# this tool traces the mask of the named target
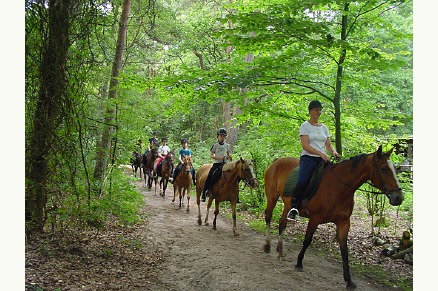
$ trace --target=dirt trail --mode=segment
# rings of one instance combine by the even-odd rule
[[[217,231],[212,229],[213,212],[214,207],[209,211],[210,226],[198,226],[196,198],[192,196],[190,200],[190,212],[186,212],[187,199],[182,209],[178,209],[178,197],[175,202],[171,202],[173,195],[172,185],[167,189],[165,198],[154,194],[154,188],[149,192],[144,186],[144,181],[136,182],[139,191],[143,194],[146,205],[144,210],[148,217],[145,227],[147,232],[145,236],[149,244],[153,244],[159,251],[164,253],[164,260],[154,271],[154,280],[150,282],[150,290],[218,290],[223,291],[234,290],[282,290],[346,290],[342,275],[342,266],[340,261],[325,257],[320,251],[310,246],[307,251],[303,263],[305,271],[299,272],[294,270],[297,255],[301,247],[301,242],[296,242],[289,240],[286,234],[283,246],[286,257],[279,261],[275,248],[277,240],[277,235],[272,237],[271,253],[267,254],[263,252],[264,235],[255,232],[245,225],[242,220],[237,219],[238,237],[233,236],[231,220],[219,214],[217,224]],[[381,286],[360,277],[353,272],[352,277],[357,286],[357,290],[397,290],[394,288]],[[202,220],[205,218],[206,203],[201,203]]]

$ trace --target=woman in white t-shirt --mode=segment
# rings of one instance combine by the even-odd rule
[[[319,122],[322,111],[322,105],[318,100],[314,100],[309,103],[308,109],[310,118],[301,124],[299,131],[300,138],[303,150],[300,157],[299,174],[292,201],[292,207],[287,216],[287,219],[291,221],[295,221],[295,218],[298,213],[297,207],[302,197],[303,192],[311,177],[316,167],[323,162],[329,162],[330,160],[325,151],[326,150],[332,154],[336,159],[340,156],[333,147],[330,140],[330,134],[328,128],[323,124]]]

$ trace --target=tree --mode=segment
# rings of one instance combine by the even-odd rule
[[[31,222],[29,231],[42,231],[44,224],[44,210],[47,200],[47,189],[46,185],[49,173],[49,162],[51,146],[56,128],[61,124],[63,118],[60,114],[60,109],[64,99],[68,99],[66,72],[67,56],[69,45],[69,39],[70,17],[76,3],[75,1],[66,0],[61,2],[53,0],[48,2],[48,34],[44,46],[40,74],[39,92],[33,119],[33,129],[26,143],[26,196],[25,200],[26,206],[26,219]]]
[[[122,14],[120,19],[118,36],[112,72],[110,81],[108,98],[112,100],[116,99],[118,90],[118,79],[120,71],[122,67],[122,62],[123,52],[125,48],[126,37],[128,26],[130,9],[131,7],[131,0],[124,0],[123,5]],[[102,180],[104,176],[104,172],[108,164],[108,160],[110,156],[111,143],[111,139],[113,136],[114,129],[116,126],[114,122],[116,115],[116,109],[112,103],[106,109],[104,128],[102,132],[102,136],[96,158],[96,164],[94,173],[94,177]]]

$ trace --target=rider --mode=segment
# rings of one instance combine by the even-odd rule
[[[173,177],[172,178],[171,183],[173,183],[181,170],[183,164],[183,160],[184,156],[191,156],[191,152],[190,149],[187,148],[188,144],[188,140],[186,138],[182,138],[181,141],[182,149],[179,150],[178,155],[179,163],[175,169],[173,173]],[[193,183],[196,187],[195,175],[195,171],[193,167],[192,166],[191,171]]]
[[[340,156],[333,147],[330,140],[330,134],[328,128],[323,124],[319,122],[323,106],[319,101],[314,100],[309,103],[308,108],[310,118],[301,124],[299,129],[299,133],[303,150],[301,154],[299,168],[299,176],[296,185],[291,204],[291,209],[286,216],[289,221],[296,221],[295,217],[298,215],[298,205],[301,199],[306,186],[312,175],[316,167],[323,162],[329,162],[330,159],[325,152],[326,148],[336,159]]]
[[[160,165],[162,161],[167,155],[170,151],[170,149],[167,145],[167,138],[164,137],[160,140],[162,141],[162,145],[159,146],[158,151],[158,157],[156,161],[155,162],[155,170]]]
[[[155,131],[152,132],[152,136],[153,137],[149,138],[148,142],[149,142],[144,154],[146,156],[148,155],[148,151],[150,151],[152,147],[157,147],[155,146],[159,143],[157,139],[157,132]]]
[[[217,132],[217,143],[213,144],[210,150],[210,158],[214,160],[213,164],[208,174],[202,193],[201,201],[205,203],[206,197],[206,192],[211,191],[212,183],[212,176],[216,169],[220,168],[223,164],[228,162],[232,160],[232,157],[229,144],[225,142],[226,136],[227,136],[227,132],[225,128],[220,128]]]
[[[136,157],[141,153],[142,149],[142,143],[141,139],[138,139],[134,147],[133,154],[133,155],[131,156]]]

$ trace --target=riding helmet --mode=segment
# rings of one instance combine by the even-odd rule
[[[309,111],[315,108],[320,108],[322,109],[323,107],[320,101],[316,100],[314,100],[310,102],[308,108]]]
[[[217,135],[222,135],[227,136],[227,132],[225,128],[221,128],[217,131]]]
[[[186,143],[189,141],[185,138],[184,138],[182,139],[181,140],[181,144]]]
[[[152,135],[157,135],[157,133],[158,132],[154,131],[153,130]]]
[[[164,137],[160,140],[163,141],[167,141],[167,139],[168,138]]]

